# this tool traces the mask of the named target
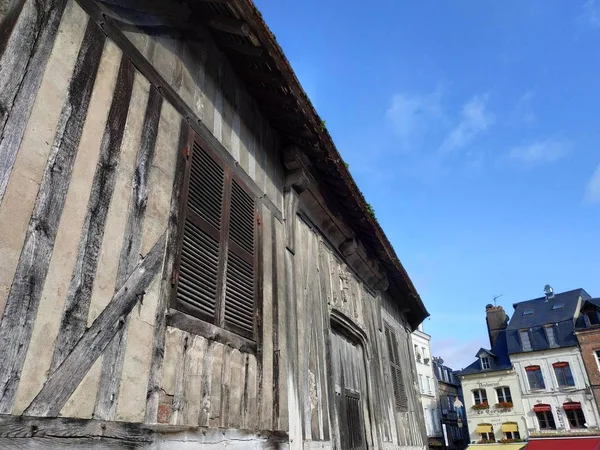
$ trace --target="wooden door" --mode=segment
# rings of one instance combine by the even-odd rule
[[[342,450],[367,450],[364,416],[365,416],[366,384],[363,350],[360,344],[355,343],[339,333],[332,331],[331,336],[332,365],[338,430],[339,442]]]

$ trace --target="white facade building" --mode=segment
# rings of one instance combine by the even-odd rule
[[[441,422],[441,418],[439,408],[437,382],[434,374],[430,346],[431,336],[423,331],[423,326],[421,325],[411,335],[416,362],[418,381],[428,437],[438,437],[442,435]]]
[[[511,369],[505,369],[497,371],[479,372],[460,376],[463,391],[465,406],[467,413],[467,422],[469,433],[469,440],[472,444],[480,442],[485,438],[491,438],[495,441],[501,441],[511,439],[526,439],[528,426],[525,416],[518,377],[515,371]],[[487,399],[489,408],[477,409],[476,402],[481,403],[482,397]],[[508,408],[507,400],[513,405]]]
[[[523,393],[523,405],[526,412],[527,427],[530,432],[543,433],[568,432],[572,433],[598,430],[600,422],[597,408],[592,394],[589,388],[589,382],[578,347],[568,347],[544,350],[540,352],[512,354],[511,358],[520,381],[520,386]],[[576,413],[575,405],[582,412]]]

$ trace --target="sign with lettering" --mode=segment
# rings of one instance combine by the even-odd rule
[[[495,387],[500,386],[500,382],[486,383],[480,383],[482,382],[478,383],[479,388],[491,387]]]

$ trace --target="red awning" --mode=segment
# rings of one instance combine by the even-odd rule
[[[535,405],[533,408],[535,412],[547,412],[551,411],[551,406],[546,404],[538,404],[540,405]]]
[[[581,409],[581,404],[578,402],[567,402],[563,404],[563,408],[566,410],[577,410]]]
[[[590,438],[584,437],[580,437],[576,438],[548,439],[530,440],[524,450],[598,450],[600,447],[600,437],[594,437]]]

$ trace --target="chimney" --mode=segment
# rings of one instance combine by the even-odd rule
[[[505,312],[502,306],[494,306],[489,303],[486,307],[486,320],[490,342],[491,349],[495,345],[499,332],[507,328],[508,322],[508,317]]]

